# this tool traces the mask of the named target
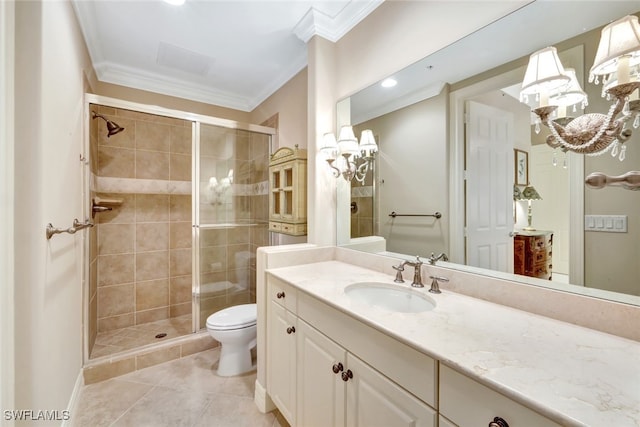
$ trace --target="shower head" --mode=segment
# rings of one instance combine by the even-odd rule
[[[105,117],[99,114],[94,111],[92,111],[93,116],[92,118],[94,119],[98,117],[103,119],[104,120],[105,120],[108,132],[107,137],[109,137],[118,133],[125,130],[125,128],[121,127],[117,124],[114,122],[109,120]]]

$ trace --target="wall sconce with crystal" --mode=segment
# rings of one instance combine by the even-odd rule
[[[602,78],[603,86],[603,95],[608,100],[613,102],[607,114],[594,113],[584,114],[573,119],[558,120],[557,112],[576,100],[583,92],[577,81],[563,68],[554,47],[548,47],[531,54],[522,84],[521,101],[528,103],[531,96],[535,96],[537,107],[532,110],[540,120],[536,124],[536,131],[539,131],[539,122],[545,125],[552,131],[546,141],[551,147],[588,155],[599,155],[611,151],[614,156],[619,155],[620,160],[624,160],[626,147],[622,145],[631,136],[632,130],[625,128],[626,123],[635,115],[634,128],[640,127],[640,103],[637,99],[637,93],[640,87],[640,25],[636,16],[629,15],[604,27],[594,62],[590,70],[589,82],[598,84]],[[586,106],[586,95],[582,104]]]
[[[368,172],[372,167],[374,159],[374,155],[378,150],[378,148],[371,130],[364,130],[361,135],[360,142],[356,138],[351,125],[342,126],[337,141],[334,133],[326,133],[323,137],[323,144],[319,151],[325,156],[335,178],[341,176],[348,181],[352,181],[354,178],[363,185]]]

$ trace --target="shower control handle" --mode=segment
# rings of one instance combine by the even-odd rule
[[[283,291],[276,293],[276,297],[279,299],[281,299],[285,297],[285,292]]]
[[[292,326],[286,329],[287,334],[290,334],[295,333],[295,328],[296,327]]]

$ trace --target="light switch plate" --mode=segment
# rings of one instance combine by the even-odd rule
[[[585,215],[585,231],[609,232],[616,233],[627,233],[627,215]]]

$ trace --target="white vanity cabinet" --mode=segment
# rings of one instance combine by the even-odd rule
[[[466,376],[440,363],[440,410],[441,420],[440,427],[466,427],[487,426],[493,421],[495,417],[499,417],[506,421],[510,427],[559,427],[560,425]]]
[[[284,417],[293,425],[295,420],[296,390],[296,338],[297,318],[295,314],[296,310],[296,293],[295,289],[281,282],[280,286],[274,285],[269,287],[269,295],[267,320],[268,324],[267,335],[268,348],[278,349],[278,357],[267,357],[267,390],[272,399]]]
[[[267,293],[269,299],[267,346],[267,389],[274,403],[292,426],[314,427],[345,426],[353,427],[396,426],[436,427],[438,414],[435,409],[436,365],[434,360],[394,340],[385,343],[383,334],[352,318],[301,292],[296,294],[296,311],[287,310],[285,302],[293,292],[287,289],[287,284],[273,277],[268,278]],[[419,362],[410,369],[406,363]],[[398,384],[408,384],[410,390]],[[277,298],[282,291],[286,297]],[[293,326],[296,332],[288,333]]]

